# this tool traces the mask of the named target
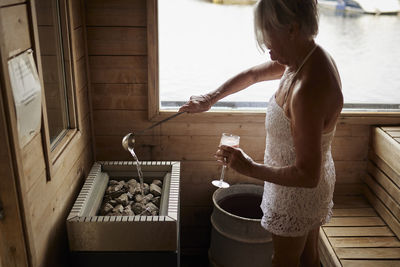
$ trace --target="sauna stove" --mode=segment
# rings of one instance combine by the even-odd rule
[[[133,178],[138,179],[136,161],[104,161],[95,162],[67,219],[67,227],[69,246],[71,253],[70,259],[73,266],[141,266],[179,266],[179,203],[180,163],[169,161],[145,161],[140,163],[145,183],[149,183],[154,179],[158,179],[163,183],[158,216],[146,216],[142,215],[128,216],[100,216],[99,211],[109,180],[128,180]]]

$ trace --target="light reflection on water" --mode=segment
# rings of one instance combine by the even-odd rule
[[[217,5],[206,1],[194,0],[169,0],[159,2],[160,87],[160,97],[162,101],[184,101],[194,94],[202,94],[214,89],[231,76],[247,68],[265,61],[270,57],[260,53],[256,47],[253,31],[253,13],[251,6]],[[320,29],[316,41],[328,51],[336,61],[341,75],[346,103],[400,103],[400,43],[400,16],[377,16],[361,14],[339,14],[332,10],[320,9]],[[259,83],[244,91],[224,99],[228,101],[267,101],[277,88],[279,81]]]

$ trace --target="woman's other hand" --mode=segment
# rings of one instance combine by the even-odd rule
[[[208,95],[201,95],[197,96],[191,96],[189,101],[184,104],[184,105],[180,107],[179,112],[198,113],[207,111],[211,108],[212,104],[211,101],[211,97]]]
[[[233,169],[239,173],[243,174],[244,175],[250,176],[251,171],[254,164],[254,161],[240,148],[236,148],[229,146],[221,145],[217,151],[215,155],[215,158],[216,156],[218,162],[222,164],[225,164]]]

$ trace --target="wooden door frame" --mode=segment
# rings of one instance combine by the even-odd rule
[[[3,95],[4,91],[1,88],[0,101],[0,148],[3,152],[0,152],[0,202],[4,212],[4,216],[0,221],[0,266],[29,266],[27,249],[26,245],[24,224],[22,218],[23,218],[19,196],[20,196],[17,183],[18,179],[16,172],[14,170],[17,164],[11,152],[12,149],[9,136],[10,128],[6,118],[6,112],[3,99]],[[3,80],[2,76],[0,79]]]
[[[18,129],[15,109],[8,69],[8,63],[9,59],[26,51],[31,47],[31,43],[29,31],[30,18],[29,13],[29,3],[22,1],[17,0],[9,2],[10,5],[1,6],[0,8],[19,8],[25,12],[19,19],[21,27],[26,27],[28,35],[24,35],[22,44],[18,41],[18,49],[10,51],[10,47],[5,38],[0,39],[0,87],[1,91],[0,98],[0,185],[0,197],[4,210],[4,219],[0,221],[0,259],[2,266],[32,266],[32,256],[31,251],[33,247],[29,238],[30,228],[30,224],[26,220],[24,207],[25,205],[22,193],[27,191],[22,182],[23,172],[21,149],[18,136]],[[4,21],[0,19],[0,35],[5,37],[5,30]]]

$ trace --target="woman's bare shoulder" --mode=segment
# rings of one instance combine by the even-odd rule
[[[310,58],[309,64],[305,65],[300,79],[301,81],[293,97],[294,104],[306,105],[309,108],[320,111],[320,116],[330,116],[342,107],[343,103],[343,96],[341,90],[341,84],[340,77],[335,64],[332,58],[324,49],[321,48],[316,50],[314,56]]]
[[[299,92],[302,92],[307,95],[312,94],[309,96],[318,95],[324,95],[341,94],[341,82],[338,70],[335,63],[333,59],[324,49],[319,47],[315,52],[314,56],[310,58],[310,62],[306,65],[302,74],[301,81],[302,81],[301,86],[304,90],[299,90]]]

